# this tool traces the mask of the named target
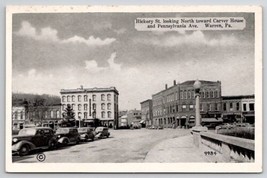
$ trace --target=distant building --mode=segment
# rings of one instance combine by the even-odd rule
[[[12,130],[18,130],[23,128],[25,124],[26,113],[25,106],[12,106]]]
[[[63,112],[69,103],[71,105],[75,113],[76,125],[86,126],[87,125],[94,122],[94,119],[99,119],[100,125],[107,126],[117,128],[118,124],[118,99],[119,93],[115,87],[103,88],[85,88],[84,89],[82,85],[81,88],[73,89],[63,89],[60,91],[61,97],[62,110]]]
[[[253,124],[255,121],[255,102],[254,95],[240,95],[236,96],[223,96],[222,99],[222,118],[225,120],[223,121],[234,122],[247,122]]]
[[[62,117],[61,104],[53,104],[53,105],[35,106],[30,105],[28,108],[28,118],[25,123],[30,125],[32,124],[37,126],[50,127],[54,129],[56,129],[58,126],[58,121],[63,118]]]
[[[127,113],[119,118],[119,128],[129,128],[134,124],[142,124],[141,113],[141,111],[139,110],[133,109],[135,110],[131,110],[127,111]]]
[[[152,120],[153,122],[152,118],[153,120],[152,109],[152,99],[147,99],[149,100],[146,100],[140,103],[141,105],[141,118],[144,122],[145,120],[146,126],[151,126],[153,124]]]

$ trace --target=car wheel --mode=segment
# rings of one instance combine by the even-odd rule
[[[29,148],[29,146],[25,144],[25,145],[22,146],[19,151],[19,156],[24,156],[30,153],[28,152],[30,151]]]
[[[91,140],[94,141],[94,137],[93,136]]]
[[[68,145],[68,140],[66,138],[63,142],[63,145]]]
[[[107,134],[107,139],[109,136],[109,134]]]
[[[76,142],[76,144],[79,144],[80,143],[80,139],[78,138]]]
[[[49,150],[50,148],[51,150],[56,148],[57,143],[55,142],[57,141],[51,141],[49,146]]]

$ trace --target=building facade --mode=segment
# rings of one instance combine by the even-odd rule
[[[55,130],[58,126],[58,121],[62,119],[61,104],[52,104],[54,105],[38,106],[29,106],[28,109],[28,118],[25,123],[30,125],[32,124],[37,126],[50,127]]]
[[[141,105],[141,118],[144,122],[145,120],[146,126],[150,126],[154,124],[153,123],[152,121],[153,121],[152,117],[153,119],[152,110],[152,101],[153,100],[150,99],[146,100],[140,103]]]
[[[81,88],[73,89],[63,89],[60,91],[61,97],[61,102],[62,106],[61,111],[64,111],[68,104],[71,106],[75,113],[75,117],[77,124],[81,126],[85,126],[93,122],[94,119],[99,119],[100,125],[117,128],[118,122],[117,124],[118,118],[118,99],[119,93],[115,87],[105,88],[83,88],[81,85]]]
[[[135,124],[137,125],[142,124],[142,117],[141,110],[137,110],[135,109],[133,110],[128,110],[126,114],[121,116],[119,119],[119,128],[129,128]]]
[[[13,106],[12,109],[12,130],[19,130],[23,128],[25,124],[26,115],[26,111],[25,106]]]
[[[169,87],[165,84],[165,89],[153,95],[152,94],[152,98],[153,108],[152,106],[153,114],[153,121],[154,125],[158,126],[169,127],[177,127],[186,128],[191,127],[195,125],[195,95],[193,86],[195,81],[192,80],[181,83],[176,84],[176,81],[174,81],[173,86]],[[202,80],[201,82],[202,86],[200,92],[200,106],[202,121],[202,123],[206,124],[212,122],[221,122],[221,105],[221,81],[206,81]]]
[[[225,120],[223,121],[234,122],[247,122],[253,124],[255,121],[255,99],[254,95],[241,95],[237,96],[223,96],[222,99],[222,118]]]

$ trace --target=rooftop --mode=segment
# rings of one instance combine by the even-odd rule
[[[116,93],[119,94],[118,90],[115,87],[101,88],[96,87],[92,88],[83,88],[81,85],[81,88],[73,89],[61,89],[60,92],[61,94],[66,93],[79,93],[94,92],[107,92],[111,91]]]

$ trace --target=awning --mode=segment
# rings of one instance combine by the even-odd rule
[[[217,118],[202,118],[202,120],[201,118],[202,122],[222,122],[224,121],[220,118],[216,119]]]
[[[94,120],[92,119],[85,119],[84,122],[87,123],[94,122]]]
[[[142,120],[139,122],[140,124],[145,123],[145,120]]]
[[[242,114],[246,117],[255,117],[255,114],[253,113],[249,113],[251,114]]]

